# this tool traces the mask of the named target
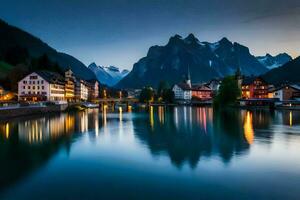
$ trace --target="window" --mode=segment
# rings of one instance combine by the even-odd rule
[[[37,76],[30,76],[30,79],[37,79],[39,77]]]
[[[39,81],[37,81],[37,84],[39,84]]]
[[[33,84],[35,84],[35,81],[32,81]]]
[[[25,89],[25,86],[23,86],[23,89]]]
[[[37,86],[37,89],[40,89],[40,86]]]
[[[23,81],[23,84],[26,84],[26,81]]]
[[[31,84],[31,81],[29,81],[29,84]]]
[[[41,80],[41,84],[45,83],[43,82],[45,81]]]
[[[30,89],[30,86],[28,86],[28,89]]]
[[[35,89],[35,86],[33,86],[33,89]]]
[[[42,89],[44,89],[44,86],[42,86]]]
[[[31,94],[30,90],[28,93],[29,94]]]

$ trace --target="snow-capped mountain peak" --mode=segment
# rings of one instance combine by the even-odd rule
[[[95,63],[91,63],[88,67],[89,68],[94,72],[99,82],[106,85],[110,86],[114,86],[116,84],[128,74],[130,72],[127,70],[123,70],[121,73],[118,67],[112,66],[105,67],[103,66],[99,66]]]
[[[257,60],[263,65],[269,69],[273,69],[281,66],[292,60],[292,57],[290,56],[286,53],[282,53],[275,56],[269,55],[271,54],[266,54],[265,56],[261,56],[257,57]]]

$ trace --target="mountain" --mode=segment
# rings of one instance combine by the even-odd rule
[[[101,83],[109,86],[113,86],[116,84],[128,74],[130,72],[127,70],[123,70],[121,73],[118,67],[112,66],[107,67],[99,66],[98,66],[94,63],[92,63],[87,67],[94,72],[99,82],[101,82]]]
[[[192,82],[200,82],[207,81],[213,78],[218,78],[233,74],[240,66],[241,72],[245,75],[261,75],[269,70],[258,61],[255,56],[251,55],[248,48],[237,43],[234,43],[225,38],[215,43],[200,42],[192,33],[183,39],[180,35],[176,35],[170,38],[168,43],[164,46],[151,46],[146,56],[135,63],[131,72],[115,86],[122,88],[139,88],[148,85],[153,87],[157,87],[160,81],[163,80],[168,81],[170,85],[180,81],[190,68]]]
[[[299,83],[300,81],[299,73],[300,71],[300,57],[297,58],[289,62],[282,66],[271,70],[262,76],[267,81],[276,85],[287,82],[294,83]]]
[[[10,25],[0,19],[0,55],[4,55],[6,51],[17,46],[21,47],[26,49],[31,57],[36,58],[41,56],[45,54],[49,57],[52,62],[57,62],[62,69],[64,71],[71,68],[75,75],[83,79],[89,80],[90,79],[95,79],[94,73],[89,69],[81,62],[75,58],[69,55],[64,53],[58,52],[54,49],[39,39],[32,35],[20,29]]]
[[[281,66],[292,60],[292,57],[286,53],[282,53],[275,56],[269,55],[271,54],[266,54],[265,56],[261,56],[257,57],[258,61],[267,68],[269,69],[273,69]]]

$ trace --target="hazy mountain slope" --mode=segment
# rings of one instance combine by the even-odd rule
[[[300,83],[300,57],[297,58],[289,62],[282,66],[271,70],[262,76],[269,82],[275,84],[279,84],[287,82],[294,83]]]
[[[31,57],[38,57],[44,55],[42,54],[47,54],[52,61],[58,63],[64,70],[70,68],[73,70],[76,76],[80,77],[84,79],[94,79],[95,77],[94,73],[90,70],[81,62],[75,58],[67,54],[58,52],[39,39],[32,35],[18,28],[11,26],[4,22],[5,21],[0,20],[0,54],[4,54],[5,51],[16,46],[19,46],[27,49]]]

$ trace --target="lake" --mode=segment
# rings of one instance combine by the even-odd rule
[[[75,112],[26,117],[0,122],[0,199],[299,199],[300,193],[300,111],[233,110],[222,112],[217,112],[208,107],[151,107],[148,111],[134,112],[125,112],[121,109],[115,112],[101,112],[97,109]]]

